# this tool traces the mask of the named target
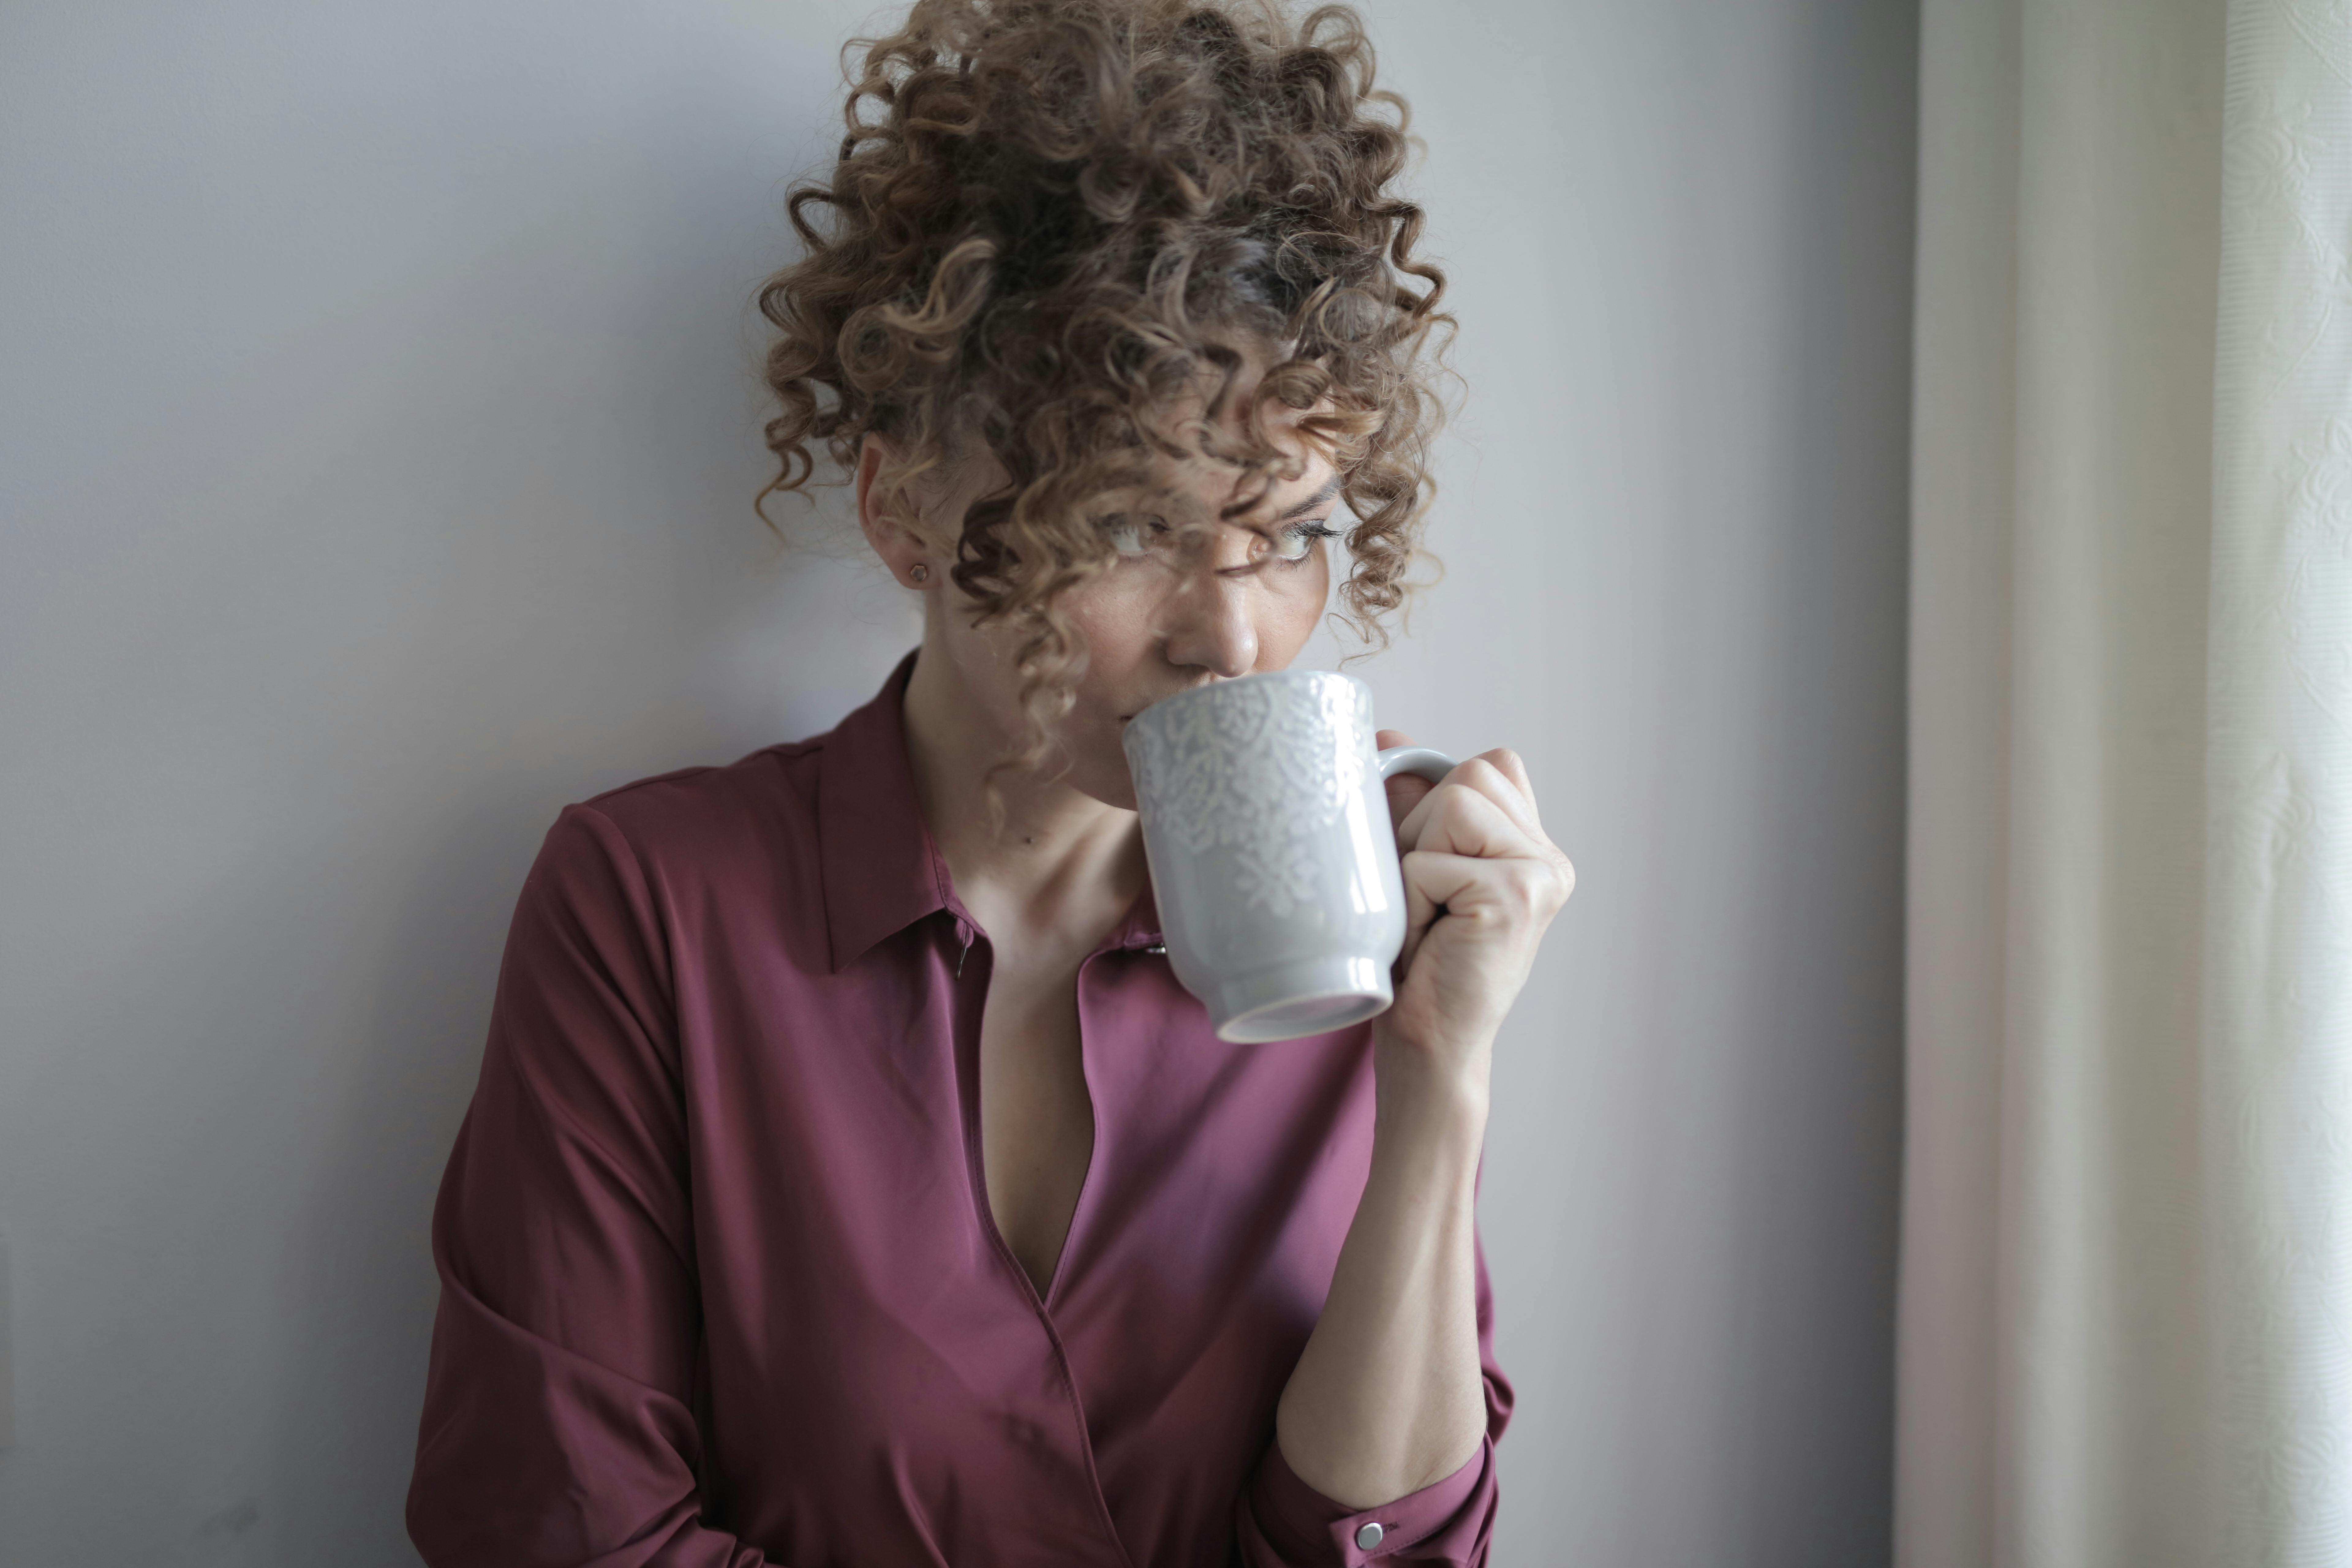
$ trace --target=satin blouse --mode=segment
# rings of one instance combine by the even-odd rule
[[[991,1221],[980,1144],[978,1047],[992,950],[956,895],[920,813],[901,725],[909,655],[876,698],[824,736],[633,784],[562,811],[523,885],[504,953],[479,1079],[440,1186],[431,1232],[441,1288],[406,1522],[432,1568],[1303,1568],[1380,1562],[1482,1565],[1496,1502],[1494,1451],[1512,1395],[1491,1353],[1491,1300],[1482,1255],[1475,1300],[1489,1424],[1479,1452],[1453,1476],[1376,1509],[1349,1510],[1300,1481],[1275,1444],[1275,1406],[1318,1315],[1369,1171],[1374,1113],[1369,1025],[1276,1045],[1225,1045],[1169,970],[1149,889],[1077,972],[1077,1001],[1095,1146],[1060,1259],[1042,1298]]]

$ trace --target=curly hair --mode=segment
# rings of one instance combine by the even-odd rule
[[[1263,416],[1274,403],[1301,413],[1294,428],[1329,459],[1353,519],[1341,602],[1360,636],[1385,641],[1384,616],[1402,605],[1432,493],[1427,450],[1442,413],[1433,389],[1444,275],[1414,254],[1423,214],[1391,190],[1408,153],[1404,100],[1374,86],[1374,54],[1354,11],[1328,5],[1293,23],[1266,0],[916,0],[898,32],[849,45],[846,132],[828,180],[801,182],[787,201],[803,256],[764,283],[758,303],[778,331],[765,376],[782,408],[764,431],[781,470],[758,499],[807,489],[822,449],[845,479],[869,433],[887,437],[897,454],[882,482],[898,489],[981,443],[1009,474],[1008,486],[971,504],[961,520],[950,576],[990,618],[1013,625],[1034,761],[1083,665],[1084,651],[1055,610],[1059,595],[1105,565],[1111,550],[1087,507],[1111,489],[1148,483],[1154,458],[1209,457],[1237,471],[1236,516],[1299,468],[1269,443]],[[1252,352],[1264,367],[1231,441],[1217,431]],[[1209,412],[1171,440],[1166,414],[1189,395]]]

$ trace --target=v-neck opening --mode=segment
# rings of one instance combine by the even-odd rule
[[[1073,1005],[1077,1015],[1078,1062],[1090,1130],[1087,1160],[1053,1264],[1042,1288],[1022,1261],[999,1224],[988,1182],[983,1053],[987,1003],[994,980],[993,948],[985,932],[966,911],[956,918],[971,934],[962,957],[968,963],[971,948],[988,944],[979,975],[978,1014],[971,1029],[970,1102],[963,1111],[970,1153],[968,1164],[974,1209],[995,1249],[1025,1290],[1034,1309],[1050,1328],[1055,1296],[1069,1274],[1071,1258],[1103,1156],[1104,1131],[1099,1098],[1089,1061],[1083,995],[1087,967],[1105,952],[1118,951],[1133,915],[1133,909],[1107,942],[1081,959],[1073,984]]]
[[[1079,1239],[1089,1202],[1097,1186],[1106,1140],[1100,1097],[1092,1068],[1086,1016],[1085,991],[1087,968],[1106,952],[1117,948],[1099,948],[1080,960],[1074,981],[1072,1004],[1076,1016],[1079,1074],[1086,1094],[1090,1132],[1087,1157],[1060,1247],[1044,1289],[1039,1294],[1040,1310],[1050,1318],[1058,1292],[1069,1273],[1072,1254]]]

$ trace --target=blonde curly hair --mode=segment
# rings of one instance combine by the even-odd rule
[[[898,491],[979,446],[1001,462],[1010,482],[961,517],[950,576],[988,619],[1013,627],[1034,760],[1083,667],[1085,651],[1055,609],[1059,596],[1105,565],[1113,551],[1088,506],[1109,491],[1148,483],[1155,459],[1204,457],[1236,469],[1236,516],[1298,467],[1268,441],[1263,414],[1273,404],[1301,412],[1294,428],[1328,458],[1353,519],[1340,596],[1348,619],[1369,642],[1385,640],[1384,617],[1403,605],[1432,489],[1427,453],[1442,413],[1433,391],[1443,273],[1414,254],[1424,216],[1392,190],[1409,151],[1403,100],[1374,86],[1374,55],[1354,10],[1328,5],[1297,21],[1252,0],[917,0],[896,33],[850,45],[845,134],[828,179],[796,184],[787,205],[804,253],[762,286],[758,303],[777,330],[765,376],[782,407],[764,430],[781,469],[758,500],[807,489],[823,452],[847,479],[869,433],[890,443],[882,487]],[[1238,441],[1217,431],[1247,365],[1264,367],[1238,414]],[[1190,396],[1209,411],[1171,437],[1166,413]]]

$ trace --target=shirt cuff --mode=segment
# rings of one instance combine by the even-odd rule
[[[1483,1563],[1494,1504],[1493,1441],[1484,1436],[1477,1452],[1453,1474],[1396,1500],[1371,1509],[1349,1510],[1301,1481],[1284,1458],[1278,1442],[1271,1444],[1244,1500],[1240,1522],[1244,1561],[1254,1568],[1349,1568],[1388,1562],[1474,1564]]]

